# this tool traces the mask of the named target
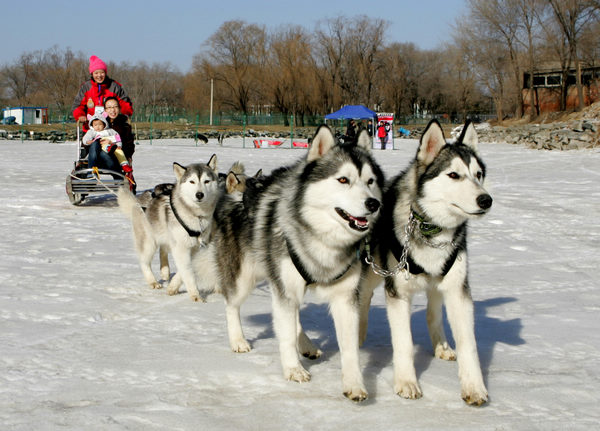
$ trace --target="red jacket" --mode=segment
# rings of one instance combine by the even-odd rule
[[[82,84],[72,106],[73,115],[76,120],[81,116],[94,115],[95,107],[99,106],[103,106],[104,100],[109,97],[116,97],[119,101],[121,113],[127,116],[131,116],[133,112],[132,104],[130,98],[122,87],[118,82],[106,77],[103,83],[99,84],[91,79]],[[89,129],[89,126],[86,121],[83,125],[84,132]]]

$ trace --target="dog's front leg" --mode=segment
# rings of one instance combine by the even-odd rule
[[[142,222],[133,224],[133,229],[135,244],[138,254],[140,267],[145,280],[150,287],[154,289],[159,289],[162,287],[152,272],[151,265],[152,260],[158,246],[147,229],[145,223]]]
[[[279,342],[280,353],[284,377],[288,380],[299,382],[305,382],[310,381],[311,377],[310,373],[302,366],[299,360],[297,337],[297,314],[299,309],[299,305],[296,299],[285,296],[283,292],[275,287],[272,287],[273,321],[275,332]]]
[[[310,339],[305,333],[302,326],[300,320],[299,309],[296,316],[297,325],[298,351],[305,357],[314,360],[318,358],[322,355],[322,351],[317,347],[313,343]]]
[[[240,275],[235,282],[235,288],[231,292],[223,288],[226,299],[226,314],[228,334],[231,349],[237,353],[245,353],[251,351],[251,346],[245,338],[243,332],[240,316],[240,308],[254,287],[255,281],[254,277],[246,275]]]
[[[381,277],[375,274],[370,267],[366,267],[366,272],[361,278],[359,289],[359,308],[360,312],[359,331],[359,345],[362,346],[365,340],[367,335],[369,311],[374,290],[381,281]]]
[[[180,277],[185,285],[189,295],[193,301],[204,301],[200,296],[196,283],[195,274],[192,265],[192,254],[189,249],[182,247],[176,247],[178,246],[172,248],[173,257],[177,268],[177,274],[172,278]],[[169,293],[171,294],[174,286],[169,285]],[[176,280],[172,280],[173,283]]]
[[[367,399],[368,394],[363,382],[363,377],[360,369],[359,360],[359,341],[358,337],[359,327],[359,308],[357,300],[354,296],[354,289],[350,288],[340,292],[331,296],[330,301],[330,309],[333,317],[341,358],[343,392],[346,397],[353,401],[358,402]]]
[[[427,296],[428,300],[427,305],[427,313],[426,313],[428,328],[433,349],[434,349],[434,356],[440,359],[451,361],[456,360],[456,353],[448,344],[443,325],[443,296],[439,290],[435,287],[427,288]]]
[[[168,256],[168,249],[164,246],[160,246],[159,249],[160,270],[161,278],[166,282],[168,282],[170,278],[170,270]]]
[[[467,404],[479,406],[487,402],[488,394],[484,384],[478,356],[474,330],[474,308],[468,285],[468,281],[464,275],[461,282],[452,283],[449,288],[444,290],[444,296],[448,318],[456,342],[457,358],[459,370],[459,377],[461,384],[461,395]],[[467,261],[465,256],[462,261]]]
[[[394,377],[394,391],[399,395],[405,398],[412,399],[422,398],[422,391],[417,381],[414,363],[414,359],[412,334],[410,324],[412,293],[407,289],[398,289],[398,284],[406,286],[403,273],[396,276],[394,281],[389,280],[385,282],[395,282],[397,291],[396,296],[390,296],[386,291],[387,313],[390,326],[393,351]]]

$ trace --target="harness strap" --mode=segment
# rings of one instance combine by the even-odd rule
[[[296,253],[289,240],[285,238],[287,249],[292,262],[297,270],[306,282],[308,284],[312,284],[316,283],[327,284],[331,283],[339,279],[350,269],[354,262],[354,260],[339,274],[335,277],[329,280],[325,281],[316,280],[308,271],[302,263],[300,256]]]
[[[184,222],[179,215],[173,204],[172,199],[172,195],[169,196],[169,201],[171,209],[175,217],[180,224],[186,231],[190,237],[198,237],[203,233],[200,231],[198,231],[190,229]]]

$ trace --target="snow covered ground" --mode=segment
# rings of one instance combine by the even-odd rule
[[[367,340],[360,354],[370,400],[355,405],[342,396],[338,346],[326,305],[310,293],[300,314],[307,333],[325,351],[321,360],[302,360],[313,376],[311,383],[297,384],[282,379],[277,343],[271,325],[270,292],[260,284],[242,309],[244,329],[254,349],[248,354],[234,354],[229,350],[222,297],[210,295],[206,304],[191,302],[186,293],[170,298],[164,290],[150,290],[143,281],[133,247],[130,227],[111,196],[91,198],[78,208],[70,205],[65,194],[65,177],[71,169],[75,150],[74,143],[0,141],[0,236],[0,430],[293,430],[414,429],[531,430],[597,429],[600,418],[600,174],[600,151],[543,152],[501,144],[481,144],[481,153],[488,166],[489,190],[495,201],[490,215],[470,226],[470,278],[475,304],[478,347],[491,403],[481,408],[468,407],[461,401],[456,362],[434,360],[426,331],[424,294],[416,297],[412,322],[416,347],[416,368],[425,396],[419,400],[404,400],[393,393],[390,337],[382,289],[376,290]],[[222,171],[239,158],[251,173],[262,167],[265,172],[303,156],[305,150],[240,148],[241,140],[196,147],[192,141],[156,141],[139,144],[135,156],[135,173],[140,191],[173,178],[171,163],[205,161],[216,152]],[[397,151],[375,151],[388,177],[402,170],[414,156],[416,141],[396,141]]]

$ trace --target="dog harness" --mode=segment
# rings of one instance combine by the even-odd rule
[[[313,284],[317,283],[324,284],[329,284],[334,282],[341,278],[351,267],[354,263],[355,259],[338,275],[330,279],[325,281],[321,280],[317,280],[310,274],[306,268],[302,263],[300,256],[297,254],[287,238],[285,238],[287,249],[292,262],[297,270],[306,282],[308,286],[308,284]]]
[[[186,231],[190,237],[199,237],[202,233],[202,231],[198,231],[190,229],[181,218],[178,213],[173,204],[172,199],[172,194],[170,194],[169,199],[170,206],[173,213],[175,217],[180,224]]]

